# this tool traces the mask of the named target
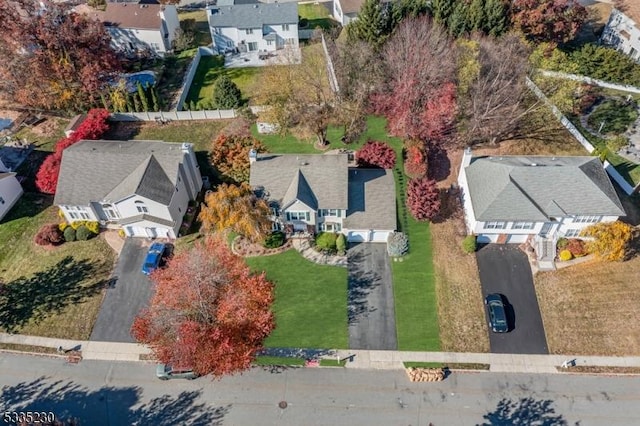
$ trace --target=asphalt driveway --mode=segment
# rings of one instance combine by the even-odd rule
[[[95,341],[126,342],[135,342],[130,333],[130,329],[136,316],[142,308],[147,306],[152,295],[152,286],[150,280],[141,271],[142,264],[146,255],[149,244],[140,239],[127,238],[114,270],[110,288],[108,288],[91,335],[90,340]]]
[[[351,247],[348,251],[348,311],[349,333],[349,348],[354,349],[385,350],[397,350],[397,341],[394,302],[390,259],[386,252],[386,244],[374,243],[361,243]]]
[[[506,297],[508,302],[506,306],[507,315],[512,331],[500,334],[489,331],[490,337],[490,348],[493,353],[540,354],[548,354],[548,350],[541,316],[534,287],[531,269],[526,255],[515,246],[507,245],[490,244],[481,248],[476,254],[482,288],[483,297],[490,293],[499,293]]]

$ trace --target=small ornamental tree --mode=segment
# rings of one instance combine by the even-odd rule
[[[581,232],[582,236],[594,238],[586,242],[587,251],[594,253],[599,257],[605,260],[612,261],[621,261],[625,258],[629,244],[634,235],[634,228],[628,224],[618,221],[606,223],[604,222],[595,224],[588,227]]]
[[[44,224],[39,230],[35,236],[34,241],[37,245],[56,245],[61,243],[64,241],[62,232],[60,230],[58,224]]]
[[[425,178],[412,179],[408,182],[407,189],[407,195],[406,204],[412,216],[417,220],[424,221],[433,219],[439,213],[441,202],[439,192],[436,185],[436,181]]]
[[[214,89],[213,102],[215,107],[219,109],[234,109],[239,107],[242,102],[242,95],[240,90],[236,84],[226,75],[223,75],[215,80]]]
[[[160,362],[190,368],[202,375],[210,374],[216,377],[243,371],[249,368],[262,346],[262,342],[271,332],[275,325],[271,307],[273,300],[273,286],[263,274],[252,273],[239,257],[233,255],[223,239],[210,236],[190,249],[181,251],[168,261],[167,268],[156,270],[151,278],[155,285],[155,292],[149,306],[135,319],[131,332],[137,341],[151,347],[154,355]]]
[[[40,192],[48,194],[54,194],[56,190],[61,160],[61,156],[54,153],[47,156],[36,174],[36,186]]]
[[[64,230],[63,232],[64,238],[66,242],[72,242],[76,240],[76,231],[73,227],[69,226],[67,226]]]
[[[404,255],[408,252],[409,248],[409,243],[407,235],[401,232],[394,232],[389,235],[387,241],[387,251],[389,256],[394,257],[400,257]]]
[[[425,151],[424,143],[419,141],[407,143],[405,150],[404,170],[406,175],[412,178],[421,178],[426,176],[427,172],[427,157]]]
[[[265,150],[262,144],[257,140],[251,136],[229,135],[222,133],[212,143],[210,155],[211,161],[223,180],[238,182],[248,182],[250,169],[249,156],[249,152],[252,148],[258,152],[264,152]]]
[[[391,169],[395,166],[396,160],[396,155],[394,150],[390,146],[383,142],[373,141],[368,141],[360,150],[356,152],[356,160],[359,167],[377,167],[387,169]]]
[[[560,43],[565,43],[573,39],[587,19],[587,10],[576,0],[514,0],[512,5],[511,14],[513,25],[529,38],[535,41],[542,42],[546,41]]]

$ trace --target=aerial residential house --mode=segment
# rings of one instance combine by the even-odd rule
[[[612,11],[601,37],[601,41],[605,44],[613,47],[623,52],[636,61],[640,61],[640,1],[636,0],[620,0],[616,6]]]
[[[155,141],[97,141],[83,140],[65,149],[63,153],[61,167],[54,202],[61,210],[69,223],[82,220],[99,221],[103,227],[122,229],[128,237],[177,238],[189,201],[195,200],[202,186],[202,179],[191,143],[178,144]]]
[[[462,193],[467,233],[476,235],[479,243],[521,243],[528,242],[539,246],[539,257],[544,253],[555,257],[555,243],[559,237],[577,237],[583,229],[595,223],[616,221],[625,212],[613,186],[599,159],[592,156],[551,157],[541,156],[474,156],[468,148],[464,153],[458,180]]]
[[[386,242],[388,235],[396,229],[395,183],[391,171],[379,169],[367,169],[350,167],[347,154],[310,154],[306,155],[284,154],[256,154],[253,150],[250,155],[250,183],[258,195],[265,198],[271,205],[273,228],[312,234],[319,232],[342,232],[350,242]]]
[[[333,17],[343,26],[345,26],[357,18],[357,16],[365,0],[333,0]]]
[[[239,52],[274,52],[289,46],[298,50],[299,45],[298,30],[298,14],[297,3],[256,3],[252,4],[219,5],[206,8],[214,50],[220,53]]]
[[[172,44],[175,38],[176,32],[180,27],[177,11],[175,5],[167,5],[142,3],[116,3],[108,2],[105,12],[99,16],[105,25],[112,38],[112,44],[115,49],[130,54],[136,54],[142,52],[151,52],[156,55],[162,56],[172,50]]]
[[[9,211],[17,202],[23,194],[23,190],[19,182],[16,177],[16,173],[13,172],[3,171],[2,166],[2,162],[0,162],[0,220],[2,220]]]

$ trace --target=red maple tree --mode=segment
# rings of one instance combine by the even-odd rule
[[[404,168],[405,174],[411,178],[420,178],[426,176],[427,172],[427,159],[424,144],[419,141],[411,141],[406,144],[405,151],[405,155]]]
[[[407,195],[406,204],[412,216],[417,220],[421,221],[432,220],[439,213],[441,202],[439,192],[435,181],[427,178],[419,178],[417,179],[412,179],[408,182],[407,189]]]
[[[200,374],[211,374],[216,377],[242,371],[249,368],[264,340],[274,328],[274,318],[270,309],[273,301],[273,286],[263,274],[253,274],[243,261],[232,253],[223,238],[207,237],[203,242],[196,244],[192,249],[179,252],[168,263],[166,268],[155,271],[150,277],[155,285],[155,293],[148,308],[136,318],[131,331],[137,341],[150,346],[159,361],[176,366],[188,367]]]
[[[512,21],[515,27],[519,29],[527,36],[536,41],[546,41],[560,43],[565,43],[573,39],[587,19],[588,14],[586,8],[576,0],[515,0],[512,5]]]
[[[395,167],[396,159],[396,153],[389,145],[383,142],[375,141],[367,141],[360,150],[356,151],[356,161],[359,167],[377,167],[387,169],[391,169]]]
[[[56,144],[55,151],[46,158],[38,170],[36,177],[36,187],[43,193],[51,194],[55,193],[64,149],[84,139],[94,140],[100,138],[109,128],[108,122],[109,112],[104,109],[92,109],[88,113],[86,118],[74,132],[68,137],[60,139]]]

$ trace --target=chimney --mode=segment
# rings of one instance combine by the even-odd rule
[[[462,159],[461,170],[465,170],[463,169],[470,165],[471,160],[472,156],[472,151],[470,147],[466,147],[464,151]]]
[[[256,150],[252,148],[249,152],[249,158],[250,164],[251,164],[257,161],[257,152]]]

